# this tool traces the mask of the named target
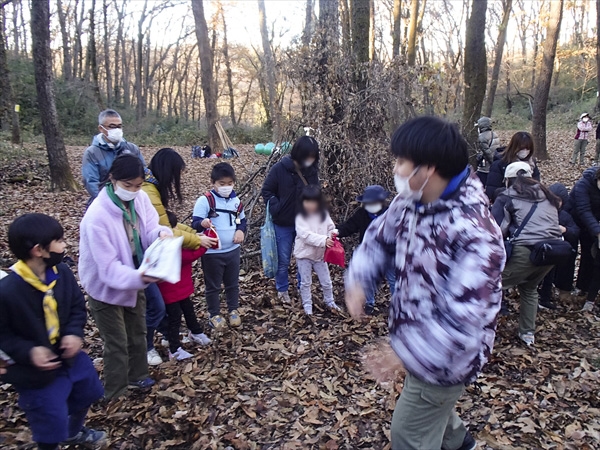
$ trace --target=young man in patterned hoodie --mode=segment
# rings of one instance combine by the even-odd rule
[[[489,211],[488,200],[479,180],[469,167],[467,144],[455,125],[434,117],[419,117],[406,122],[392,136],[391,150],[396,159],[394,171],[397,194],[386,213],[374,221],[367,231],[363,243],[354,253],[346,279],[346,300],[349,311],[354,317],[360,317],[365,297],[372,293],[390,265],[396,265],[396,290],[391,302],[389,320],[391,346],[407,371],[403,390],[395,408],[391,429],[392,449],[397,450],[425,449],[468,450],[476,448],[476,443],[455,411],[455,404],[464,391],[465,385],[474,382],[491,353],[495,337],[496,319],[501,303],[501,274],[506,261],[501,232]]]

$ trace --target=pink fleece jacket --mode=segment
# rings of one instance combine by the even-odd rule
[[[301,214],[297,215],[295,223],[296,235],[294,247],[294,256],[298,259],[308,259],[314,261],[323,261],[327,239],[335,228],[334,223],[327,212],[325,221],[320,214],[316,214],[306,217]]]
[[[81,283],[86,292],[94,299],[108,304],[129,307],[136,306],[137,292],[147,287],[134,265],[132,252],[123,221],[123,213],[108,196],[106,189],[102,189],[97,197],[89,207],[80,225],[80,238],[78,272]],[[143,249],[147,248],[158,237],[161,230],[172,236],[171,229],[159,225],[159,217],[146,193],[141,190],[134,201],[138,222],[138,227]]]

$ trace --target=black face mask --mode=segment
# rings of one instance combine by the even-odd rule
[[[63,261],[66,252],[58,253],[50,251],[50,256],[47,258],[43,258],[43,260],[48,268],[54,267]]]

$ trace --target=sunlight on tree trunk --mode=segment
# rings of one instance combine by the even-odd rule
[[[398,57],[400,54],[401,31],[402,19],[402,0],[394,0],[393,9],[393,32],[392,55],[394,58]]]
[[[270,114],[272,130],[272,139],[275,143],[280,139],[281,127],[280,121],[281,117],[277,93],[277,85],[276,66],[267,28],[265,4],[263,0],[258,0],[259,20],[259,25],[263,50],[263,70],[267,86],[268,104]]]
[[[67,156],[62,134],[60,130],[54,95],[54,90],[52,72],[52,58],[50,46],[50,23],[49,0],[37,0],[31,3],[31,26],[33,58],[38,102],[48,155],[52,190],[69,190],[74,191],[78,189],[78,185],[73,177]]]
[[[203,0],[191,0],[193,13],[195,22],[195,31],[198,44],[200,64],[201,66],[201,83],[205,105],[209,144],[215,153],[221,152],[222,147],[216,127],[218,119],[218,112],[216,103],[217,97],[216,87],[213,75],[213,54],[210,42],[208,28],[205,17]]]
[[[495,56],[489,90],[484,115],[491,117],[495,100],[495,96],[498,84],[502,62],[504,48],[505,46],[508,24],[512,9],[512,0],[503,0],[503,12],[502,21],[500,25],[495,51]]]
[[[486,90],[487,78],[487,62],[485,44],[485,35],[487,4],[487,0],[473,0],[470,15],[467,21],[465,41],[464,64],[464,94],[463,121],[462,125],[463,133],[470,145],[473,154],[477,137],[477,131],[473,124],[480,117]]]
[[[554,63],[560,31],[561,22],[562,20],[564,0],[557,0],[550,2],[550,12],[546,28],[546,37],[543,44],[543,52],[541,64],[538,71],[539,75],[535,92],[533,106],[533,112],[532,133],[535,146],[536,156],[540,159],[547,159],[548,155],[546,143],[546,129],[547,107],[553,72]]]

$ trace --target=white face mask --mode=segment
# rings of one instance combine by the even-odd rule
[[[379,203],[370,203],[364,205],[364,209],[369,213],[372,214],[376,214],[380,212],[383,208],[383,204]]]
[[[425,181],[419,190],[415,191],[410,186],[410,181],[413,176],[417,173],[421,166],[417,166],[413,171],[409,177],[405,177],[395,174],[394,179],[396,189],[398,196],[405,199],[416,202],[420,201],[422,197],[424,188],[425,188],[429,180],[429,176]]]
[[[130,191],[123,188],[117,185],[115,189],[114,188],[115,195],[121,199],[123,201],[129,202],[130,201],[134,200],[137,196],[139,192],[140,191]]]
[[[305,160],[303,164],[305,168],[311,167],[315,162],[315,159],[307,159],[309,160]]]
[[[600,180],[598,180],[597,183],[597,187],[600,191]]]
[[[517,152],[517,156],[520,160],[524,160],[528,158],[530,154],[530,150],[524,149],[521,150]]]
[[[105,136],[111,143],[116,144],[122,141],[123,139],[123,132],[122,128],[108,129],[106,129],[103,125],[102,128],[107,131],[107,135]]]
[[[220,196],[224,198],[229,198],[231,194],[233,191],[233,186],[220,186],[222,187],[217,187],[216,190],[219,195]]]
[[[581,120],[583,120],[583,122],[588,122],[589,120],[589,118],[585,117]]]

